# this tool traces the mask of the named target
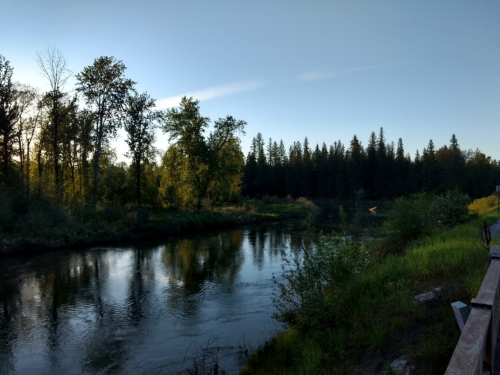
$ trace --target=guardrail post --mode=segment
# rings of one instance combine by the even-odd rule
[[[488,256],[489,260],[490,263],[492,259],[500,259],[500,246],[496,245],[493,245],[489,252]]]
[[[462,332],[469,316],[470,311],[467,305],[460,301],[457,301],[451,304],[458,324],[461,332]]]

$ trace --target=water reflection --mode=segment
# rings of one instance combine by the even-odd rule
[[[231,373],[237,370],[236,345],[244,337],[248,344],[257,345],[277,328],[270,317],[273,310],[271,299],[273,285],[272,274],[280,272],[282,249],[298,242],[300,237],[292,227],[275,225],[271,228],[261,227],[201,234],[170,240],[160,244],[138,244],[128,247],[95,248],[82,251],[61,251],[32,256],[2,258],[0,265],[0,374],[57,373],[61,374],[78,372],[95,373],[174,373],[189,366],[197,345],[204,345],[213,334],[224,338],[219,343],[226,351],[221,364]]]
[[[208,237],[198,236],[182,239],[162,246],[162,257],[171,287],[178,290],[186,297],[200,292],[207,281],[223,284],[233,284],[244,257],[241,251],[242,231],[231,231]]]

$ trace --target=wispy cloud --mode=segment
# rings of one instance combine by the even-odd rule
[[[353,74],[359,72],[386,68],[392,66],[404,64],[409,62],[404,61],[400,62],[396,62],[388,63],[359,67],[343,69],[332,69],[312,71],[307,72],[300,75],[295,78],[295,80],[306,82],[320,80],[328,79]]]
[[[235,94],[241,92],[254,90],[262,87],[265,85],[262,81],[250,80],[245,80],[223,85],[215,86],[174,96],[164,98],[156,101],[156,109],[165,109],[178,106],[183,96],[192,97],[195,99],[202,101],[208,100],[219,97]]]

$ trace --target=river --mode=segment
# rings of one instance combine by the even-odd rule
[[[37,255],[12,256],[0,258],[0,374],[176,374],[193,366],[193,360],[197,357],[199,366],[205,354],[212,360],[216,357],[220,366],[232,375],[245,363],[247,352],[263,343],[282,327],[271,318],[274,311],[272,298],[276,290],[272,277],[281,275],[282,251],[299,243],[302,229],[298,223],[273,223],[254,227],[201,233],[172,238],[155,243],[142,242],[134,245],[99,247],[77,250],[44,252]]]

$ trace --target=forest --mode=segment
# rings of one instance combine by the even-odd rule
[[[328,147],[325,143],[311,147],[306,136],[303,142],[294,142],[287,152],[283,142],[278,143],[270,138],[266,145],[260,132],[252,141],[252,146],[245,163],[242,187],[242,194],[246,196],[285,195],[342,199],[387,199],[424,191],[440,193],[456,188],[474,198],[490,195],[499,179],[499,163],[478,150],[461,150],[456,135],[451,135],[450,143],[437,149],[431,139],[421,152],[417,151],[414,158],[404,151],[403,142],[400,137],[396,147],[393,142],[387,143],[381,127],[378,136],[372,131],[365,148],[355,134],[347,147],[340,139]]]
[[[283,141],[266,140],[260,132],[253,138],[247,156],[242,152],[240,135],[245,135],[246,121],[229,115],[213,121],[201,114],[200,101],[183,96],[178,107],[162,110],[155,109],[155,100],[147,92],[137,93],[134,81],[126,76],[126,65],[113,57],[101,56],[75,76],[77,85],[69,90],[65,83],[72,75],[61,52],[55,48],[37,54],[36,61],[50,88],[46,93],[15,80],[14,67],[0,54],[0,254],[42,248],[58,248],[150,238],[186,230],[253,223],[257,215],[263,215],[261,221],[316,213],[320,210],[308,199],[323,198],[334,199],[343,213],[342,202],[395,199],[387,226],[385,240],[368,242],[366,249],[340,237],[318,237],[314,257],[312,248],[302,247],[307,260],[283,275],[291,287],[280,285],[276,319],[293,328],[268,342],[251,357],[242,373],[278,373],[290,373],[291,366],[297,366],[297,373],[315,373],[341,365],[350,370],[357,360],[369,353],[378,353],[409,331],[425,325],[440,327],[431,338],[427,357],[417,350],[414,356],[422,368],[430,367],[429,373],[440,373],[453,348],[456,323],[442,324],[449,302],[427,316],[409,300],[421,289],[423,273],[428,288],[443,285],[461,273],[470,275],[457,287],[464,301],[472,283],[484,277],[483,254],[475,251],[474,237],[480,224],[493,223],[492,196],[481,215],[470,220],[467,201],[492,194],[500,176],[500,163],[478,150],[461,150],[457,137],[452,133],[449,143],[438,148],[432,140],[412,157],[406,152],[401,138],[395,144],[386,140],[383,128],[370,134],[365,145],[356,134],[348,144],[339,140],[330,145],[310,145],[307,137],[286,147]],[[121,128],[126,131],[129,163],[120,162],[110,142]],[[464,209],[462,216],[452,215],[453,223],[442,219],[449,202]],[[156,132],[168,134],[169,142],[163,155],[155,148]],[[466,226],[449,232],[435,231],[467,220]],[[431,239],[415,252],[412,242],[424,236]],[[266,216],[259,202],[273,202],[272,213]],[[358,311],[357,315],[346,317],[346,311]],[[310,299],[302,297],[302,290],[308,290]],[[334,264],[322,270],[317,264]],[[318,271],[329,277],[318,280]],[[298,294],[305,304],[296,304]]]
[[[76,88],[69,90],[65,83],[72,74],[62,53],[53,47],[37,54],[36,61],[50,88],[47,92],[15,81],[14,68],[6,58],[0,55],[0,162],[2,206],[14,205],[14,210],[21,210],[36,199],[67,208],[79,206],[99,207],[108,204],[171,208],[196,209],[237,201],[243,198],[259,198],[267,196],[349,199],[387,199],[423,191],[442,192],[456,188],[474,198],[488,195],[493,191],[500,169],[499,163],[478,150],[462,150],[455,135],[451,136],[450,143],[437,148],[432,140],[413,157],[404,151],[402,138],[396,144],[386,141],[383,128],[369,136],[365,147],[356,134],[347,145],[339,140],[330,145],[310,145],[306,136],[303,142],[297,141],[287,149],[282,141],[265,140],[261,132],[253,138],[250,151],[244,157],[238,135],[244,133],[246,122],[229,116],[213,121],[201,114],[199,100],[184,97],[178,107],[162,111],[155,109],[155,100],[145,93],[135,91],[135,82],[125,76],[126,66],[114,57],[100,57],[76,75]],[[119,128],[126,129],[129,163],[117,162],[117,156],[110,143]],[[170,143],[162,156],[154,145],[157,130],[169,135]]]

